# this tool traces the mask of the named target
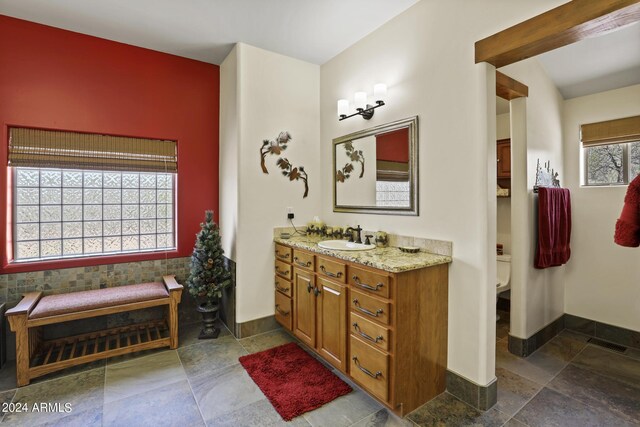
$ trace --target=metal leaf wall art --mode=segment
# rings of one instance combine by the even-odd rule
[[[263,144],[260,150],[261,162],[261,166],[263,173],[268,174],[268,170],[266,166],[265,159],[268,154],[275,155],[280,155],[287,147],[287,145],[292,139],[291,135],[286,131],[282,131],[275,140],[263,140]],[[283,175],[289,178],[289,181],[294,181],[302,180],[305,188],[303,198],[307,197],[309,192],[308,183],[308,176],[303,166],[294,167],[288,159],[283,157],[279,157],[276,163]]]
[[[347,163],[342,169],[337,171],[336,177],[337,182],[343,182],[350,177],[355,168],[353,164],[355,162],[360,163],[361,167],[361,171],[359,177],[360,178],[364,177],[365,163],[365,159],[362,150],[355,150],[351,141],[348,142],[344,143],[344,147],[348,157],[350,158],[351,162]]]
[[[282,174],[287,177],[288,177],[290,181],[296,180],[302,180],[305,186],[305,190],[303,198],[307,197],[309,189],[308,188],[308,178],[303,166],[293,167],[289,161],[285,158],[278,158],[277,164],[282,170]]]
[[[269,140],[267,139],[263,140],[263,144],[260,149],[261,159],[261,166],[263,173],[267,174],[269,173],[266,167],[265,161],[265,157],[269,154],[276,155],[280,155],[287,148],[287,144],[292,138],[290,134],[286,131],[282,131],[275,140]]]

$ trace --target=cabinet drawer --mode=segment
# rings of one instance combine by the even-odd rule
[[[349,267],[349,284],[357,289],[386,298],[389,298],[389,277],[386,275],[354,267]]]
[[[386,324],[389,324],[390,315],[389,314],[390,306],[389,302],[383,301],[372,297],[364,293],[353,290],[352,289],[350,299],[350,306],[352,311],[368,319],[374,319],[379,322]]]
[[[349,326],[351,334],[357,337],[375,347],[388,351],[389,347],[389,329],[383,326],[374,323],[355,313],[351,312],[350,317]]]
[[[281,261],[276,260],[275,263],[275,271],[277,275],[282,277],[288,280],[292,279],[292,266]]]
[[[361,341],[351,335],[350,340],[351,357],[350,364],[350,375],[372,394],[384,401],[388,401],[388,387],[389,381],[388,376],[389,356],[377,349]]]
[[[328,277],[345,284],[346,274],[346,265],[338,262],[321,257],[317,257],[317,271],[319,276],[324,277]]]
[[[275,277],[275,288],[278,292],[279,291],[289,297],[292,297],[293,292],[292,288],[292,284],[290,281],[286,280],[281,277],[277,275]]]
[[[304,252],[297,250],[293,250],[293,262],[295,266],[304,268],[313,271],[314,269],[314,255]]]
[[[291,263],[292,259],[292,249],[283,245],[275,244],[275,258],[285,262]]]
[[[292,328],[292,303],[291,299],[284,295],[279,292],[275,292],[275,317],[278,322],[283,326],[289,330],[293,329]]]

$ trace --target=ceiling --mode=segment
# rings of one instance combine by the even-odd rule
[[[179,0],[0,0],[0,14],[6,15],[103,38],[216,64],[220,64],[236,42],[242,42],[292,57],[318,64],[324,63],[418,1],[410,0]],[[640,83],[640,22],[618,30],[560,48],[537,57],[565,99],[601,92]]]
[[[549,76],[565,99],[569,99],[633,85],[640,84],[640,21],[597,37],[589,38],[537,56]],[[497,114],[509,113],[509,102],[496,96],[496,106]]]
[[[324,63],[418,1],[415,0],[179,0],[0,0],[0,14],[6,15],[90,35],[216,64],[220,64],[237,41],[317,64]]]
[[[565,99],[573,98],[628,86],[640,83],[640,21],[617,30],[609,32],[598,37],[594,37],[548,52],[537,57]]]

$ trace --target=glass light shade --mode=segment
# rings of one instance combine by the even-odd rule
[[[356,92],[354,96],[355,105],[356,109],[364,109],[366,108],[367,96],[366,92]]]
[[[339,99],[337,103],[338,117],[345,115],[344,116],[348,115],[349,105],[349,101],[345,99]]]
[[[380,83],[374,85],[374,98],[376,102],[379,101],[384,101],[386,97],[387,93],[387,85],[382,83]]]

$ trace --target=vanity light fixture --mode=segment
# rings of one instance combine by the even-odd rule
[[[339,99],[337,105],[339,120],[340,121],[359,115],[368,120],[372,118],[374,114],[374,110],[379,107],[385,105],[384,99],[386,98],[387,90],[386,84],[379,83],[379,84],[374,85],[374,93],[375,105],[367,104],[367,92],[356,92],[354,95],[354,101],[356,109],[356,112],[349,115],[349,101],[346,99]]]

